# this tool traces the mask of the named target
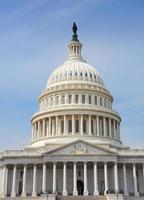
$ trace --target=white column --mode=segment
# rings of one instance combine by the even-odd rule
[[[5,165],[3,168],[3,173],[2,186],[2,197],[8,196],[7,195],[7,188],[8,174],[8,169]]]
[[[35,134],[34,123],[32,125],[32,141],[34,141]]]
[[[38,121],[36,121],[35,124],[35,137],[37,141],[38,138]]]
[[[72,135],[76,134],[75,133],[75,122],[74,115],[72,115]]]
[[[65,137],[67,133],[67,128],[66,119],[66,115],[64,115],[64,133]]]
[[[117,138],[116,131],[116,121],[114,119],[113,123],[114,121],[113,125],[114,123],[114,138],[116,139]]]
[[[79,134],[83,135],[83,115],[81,115],[81,120],[80,118],[81,124],[80,122],[81,126],[80,124],[81,129],[81,133]]]
[[[115,193],[119,193],[118,179],[118,170],[117,163],[114,163],[114,177],[115,189]]]
[[[44,193],[45,195],[46,191],[46,179],[47,167],[45,162],[43,165],[43,170],[42,183],[42,193]]]
[[[51,117],[49,117],[49,136],[51,136]]]
[[[58,116],[56,116],[56,136],[58,136]]]
[[[16,166],[16,164],[13,169],[13,174],[12,187],[11,197],[16,197],[16,170],[17,172],[16,168],[17,170]]]
[[[23,172],[23,179],[22,192],[21,196],[24,197],[26,197],[26,177],[27,167],[28,166],[24,165]]]
[[[96,129],[97,135],[97,136],[101,135],[99,133],[99,116],[97,116],[96,119],[96,123],[97,131]]]
[[[38,137],[37,136],[38,140],[41,136],[40,129],[40,120],[38,120],[38,135],[37,133]]]
[[[37,132],[36,125],[36,121],[34,124],[34,136],[33,140],[36,140],[37,138]]]
[[[63,165],[63,195],[66,196],[67,196],[67,175],[66,162],[64,162]]]
[[[94,120],[94,129],[93,127],[94,131],[94,135],[97,135],[96,130],[96,118],[95,116],[93,122]]]
[[[73,167],[73,195],[76,196],[78,195],[77,186],[77,169],[76,162],[74,162]]]
[[[94,195],[99,195],[98,186],[98,173],[97,164],[95,161],[94,166]]]
[[[89,115],[89,135],[91,135],[91,115]]]
[[[106,119],[107,118],[103,117],[103,125],[104,137],[108,136],[107,135],[106,130]]]
[[[52,193],[55,194],[56,192],[56,163],[53,163],[53,188]]]
[[[133,164],[133,173],[134,187],[134,194],[135,196],[139,196],[139,194],[137,186],[137,181],[136,170],[136,166],[137,165]]]
[[[46,134],[48,138],[49,130],[49,123],[48,118],[46,122],[47,122],[47,127]]]
[[[105,191],[104,192],[106,196],[108,189],[108,176],[107,167],[107,163],[104,163],[104,179]]]
[[[34,165],[33,172],[33,186],[32,195],[33,197],[37,196],[37,169],[36,165]]]
[[[124,195],[127,196],[128,196],[128,192],[127,183],[126,170],[126,166],[127,165],[123,164],[123,172],[124,186]]]
[[[87,182],[87,164],[88,163],[84,162],[84,195],[88,195]]]
[[[45,119],[43,119],[43,133],[42,137],[45,137]]]
[[[109,118],[109,137],[113,137],[112,136],[111,123],[111,118]]]

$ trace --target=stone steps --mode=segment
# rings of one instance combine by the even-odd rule
[[[58,196],[57,195],[56,200],[107,200],[106,196],[85,196],[79,195],[81,196]]]

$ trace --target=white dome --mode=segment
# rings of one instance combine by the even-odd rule
[[[47,87],[45,88],[47,88],[52,85],[56,83],[59,83],[65,81],[75,81],[73,80],[87,81],[94,82],[94,83],[102,85],[104,88],[104,84],[101,77],[99,73],[94,67],[90,65],[85,62],[77,60],[70,60],[64,63],[64,64],[59,66],[50,76],[48,80]]]
[[[84,81],[99,85],[103,87],[104,87],[104,83],[98,71],[92,66],[86,63],[86,61],[82,58],[81,53],[82,44],[78,41],[72,41],[68,44],[69,52],[70,52],[68,60],[64,64],[59,66],[50,76],[47,83],[46,89],[54,85],[64,82],[79,81],[83,82]]]

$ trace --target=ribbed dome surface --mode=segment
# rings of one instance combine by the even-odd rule
[[[96,84],[99,84],[104,87],[104,83],[98,71],[92,66],[83,61],[79,60],[70,60],[64,63],[64,64],[59,66],[50,76],[48,80],[47,87],[45,88],[47,88],[52,85],[58,83],[65,81],[72,81],[77,80],[93,82]]]

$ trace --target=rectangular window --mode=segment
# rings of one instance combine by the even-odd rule
[[[69,95],[69,104],[73,103],[72,102],[72,95]]]
[[[65,95],[62,95],[62,104],[65,104]]]
[[[68,132],[71,133],[72,131],[72,120],[68,120]]]
[[[85,95],[82,95],[82,104],[85,104]]]
[[[91,95],[89,95],[89,104],[91,104]]]
[[[86,128],[87,130],[86,124],[86,120],[83,120],[83,132],[86,133]]]
[[[79,132],[79,120],[75,120],[75,132]]]
[[[62,119],[61,124],[61,133],[64,133],[64,121]]]
[[[78,103],[78,95],[75,95],[75,103]]]
[[[93,120],[91,120],[91,132],[94,133]]]
[[[106,97],[104,101],[105,107],[106,107],[107,98],[106,100]]]
[[[59,103],[59,96],[56,96],[56,105],[60,104]]]
[[[102,106],[102,97],[100,97],[100,106]]]
[[[95,105],[97,105],[97,96],[95,96]]]

